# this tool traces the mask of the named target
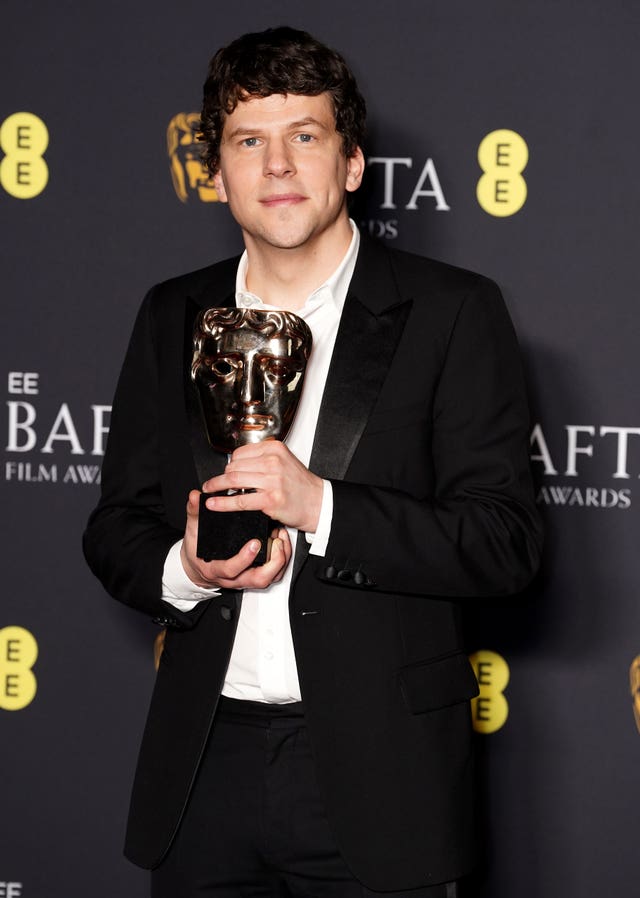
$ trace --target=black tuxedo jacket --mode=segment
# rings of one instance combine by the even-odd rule
[[[458,878],[471,868],[474,855],[470,702],[478,687],[460,641],[459,601],[517,592],[528,583],[539,561],[540,533],[531,490],[528,460],[528,416],[516,340],[497,287],[477,275],[363,240],[340,325],[319,417],[310,468],[334,485],[334,518],[326,557],[309,556],[305,539],[299,539],[290,597],[290,618],[307,720],[328,815],[338,846],[356,877],[373,890],[410,888]],[[160,600],[162,570],[169,547],[184,534],[186,495],[204,479],[194,462],[204,440],[187,380],[190,329],[195,309],[233,303],[236,259],[160,284],[147,295],[139,314],[118,385],[103,472],[102,497],[85,533],[85,553],[93,570],[114,597],[150,615],[168,630],[139,759],[128,826],[126,854],[144,868],[159,865],[180,822],[209,733],[234,636],[242,594],[227,591],[186,615]],[[210,452],[210,474],[223,469],[226,457]]]

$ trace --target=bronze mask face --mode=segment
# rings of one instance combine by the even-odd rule
[[[228,309],[209,309],[198,316],[194,336],[194,352],[191,375],[197,387],[210,445],[217,450],[230,453],[239,446],[268,439],[284,440],[290,428],[301,394],[306,364],[311,350],[311,332],[303,320],[292,312],[232,308]]]

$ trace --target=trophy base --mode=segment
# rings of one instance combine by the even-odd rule
[[[264,565],[270,558],[273,531],[278,529],[280,525],[261,511],[246,511],[218,512],[208,509],[205,504],[211,493],[201,493],[200,500],[198,527],[197,556],[205,561],[225,560],[237,554],[244,545],[252,539],[260,539],[261,547],[251,566],[254,567]]]

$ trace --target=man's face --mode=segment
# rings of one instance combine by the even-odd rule
[[[247,327],[224,331],[219,337],[207,339],[197,381],[211,446],[221,451],[231,452],[239,446],[272,438],[284,439],[290,427],[300,394],[306,359],[302,349],[295,349],[291,338],[284,336],[268,336],[261,332]]]
[[[229,203],[232,214],[240,226],[248,249],[270,247],[290,249],[312,244],[328,235],[342,233],[347,219],[346,192],[356,190],[362,179],[364,161],[360,148],[348,159],[343,153],[341,136],[336,132],[332,102],[328,93],[312,97],[292,94],[253,98],[240,102],[225,120],[220,150],[220,170],[213,179],[220,199]]]

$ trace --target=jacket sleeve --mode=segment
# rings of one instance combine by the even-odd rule
[[[317,576],[344,586],[361,586],[396,593],[450,597],[494,596],[516,593],[526,586],[538,567],[542,540],[541,527],[533,496],[528,455],[529,416],[516,338],[499,290],[493,283],[481,278],[479,288],[467,294],[452,325],[436,385],[429,403],[431,411],[425,427],[430,435],[420,443],[431,447],[423,462],[431,472],[431,487],[421,491],[408,481],[393,486],[354,482],[348,471],[344,481],[333,481],[334,511],[331,534],[325,558],[315,562]],[[393,444],[387,432],[380,436],[380,445],[366,431],[360,449],[392,466]],[[409,364],[419,378],[420,359],[400,359],[396,364]],[[349,470],[357,470],[357,454]]]
[[[161,600],[161,586],[164,563],[170,547],[183,536],[183,530],[168,521],[160,474],[160,397],[157,340],[154,321],[157,287],[148,293],[138,314],[115,393],[110,429],[102,471],[102,488],[100,501],[90,517],[83,539],[84,554],[91,569],[111,596],[152,616],[158,623],[184,627],[194,626],[198,613],[183,613]]]

